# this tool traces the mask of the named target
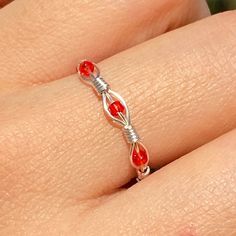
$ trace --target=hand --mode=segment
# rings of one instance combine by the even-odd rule
[[[2,9],[0,13],[0,63],[1,67],[0,126],[0,235],[7,235],[146,235],[202,235],[227,236],[236,235],[236,130],[232,131],[236,125],[236,82],[235,75],[236,53],[236,12],[228,12],[191,23],[209,15],[205,1],[195,0],[100,1],[42,1],[22,0],[15,1]],[[152,167],[158,170],[149,177],[127,189],[123,187],[135,174],[128,160],[128,149],[119,130],[111,126],[104,117],[101,104],[92,91],[79,81],[75,71],[77,63],[85,58],[98,62],[104,77],[125,99],[130,109],[133,122],[150,153]]]

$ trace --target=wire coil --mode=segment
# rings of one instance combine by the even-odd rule
[[[126,125],[123,129],[123,132],[126,139],[129,144],[134,143],[138,141],[139,141],[140,138],[135,129],[132,125],[128,124],[130,125]]]
[[[102,94],[103,92],[108,90],[109,86],[109,84],[101,77],[95,77],[92,81],[93,84],[98,93]]]

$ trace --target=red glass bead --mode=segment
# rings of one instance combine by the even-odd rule
[[[80,63],[79,67],[79,71],[81,75],[87,77],[92,73],[93,73],[94,69],[94,64],[90,61],[84,61]]]
[[[148,160],[148,155],[146,150],[142,144],[138,143],[135,146],[131,155],[132,160],[133,164],[137,167],[143,166],[143,165],[147,164]]]
[[[118,112],[122,112],[126,109],[125,108],[121,103],[121,102],[117,100],[115,101],[109,105],[109,110],[111,114],[111,115],[116,116],[118,116]]]

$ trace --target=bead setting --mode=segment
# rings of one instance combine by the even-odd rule
[[[150,168],[148,164],[149,160],[149,156],[148,151],[144,145],[141,141],[136,131],[131,123],[129,110],[127,105],[123,98],[117,93],[110,89],[109,84],[100,76],[100,72],[96,64],[92,62],[87,60],[83,60],[77,67],[78,74],[79,74],[81,79],[87,83],[88,83],[94,88],[98,95],[102,97],[103,107],[105,112],[112,121],[122,126],[122,130],[127,142],[130,144],[130,161],[132,166],[136,169],[137,175],[137,182],[148,176],[150,172]]]
[[[149,158],[148,155],[146,148],[141,143],[137,142],[132,150],[131,157],[131,162],[134,166],[135,168],[139,168],[145,166],[147,163]]]
[[[81,64],[80,62],[79,69],[80,74],[86,77],[89,77],[92,72],[93,74],[94,70],[94,64],[92,62],[88,61],[84,60],[86,61],[83,61]]]

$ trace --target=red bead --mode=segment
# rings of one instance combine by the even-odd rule
[[[126,109],[125,108],[121,103],[121,102],[117,100],[115,101],[109,105],[109,110],[111,114],[111,115],[116,116],[118,116],[118,112],[122,112]]]
[[[94,69],[94,64],[90,61],[84,61],[80,63],[79,67],[79,71],[81,75],[87,77],[92,73],[93,73]]]
[[[135,146],[131,155],[133,164],[137,167],[140,167],[146,164],[147,164],[148,160],[148,155],[146,150],[142,144],[138,143]]]

